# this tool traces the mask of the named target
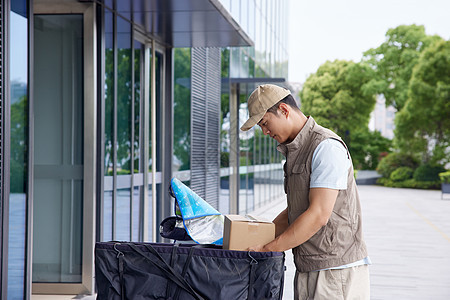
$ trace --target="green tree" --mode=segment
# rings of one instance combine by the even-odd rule
[[[374,91],[371,90],[367,83],[373,78],[373,70],[365,64],[351,62],[351,61],[336,60],[333,62],[328,61],[319,67],[316,73],[311,75],[306,81],[300,93],[303,112],[308,115],[312,115],[318,123],[334,131],[343,138],[347,145],[351,146],[351,131],[367,128],[371,111],[373,110],[375,103]]]
[[[386,34],[386,41],[376,48],[373,48],[365,52],[363,60],[367,61],[376,71],[376,76],[370,83],[374,89],[376,89],[378,93],[383,94],[386,100],[386,105],[393,105],[399,112],[403,107],[408,97],[407,91],[413,68],[417,62],[421,52],[435,41],[441,39],[439,36],[429,36],[425,34],[424,26],[412,25],[403,25],[388,30]]]
[[[367,127],[352,131],[351,136],[351,144],[348,146],[350,151],[355,169],[371,170],[375,170],[378,164],[381,159],[380,154],[390,151],[392,145],[392,141],[384,137],[377,131],[370,131]]]
[[[441,40],[426,49],[421,55],[413,71],[408,93],[409,97],[403,110],[398,113],[395,120],[396,126],[395,132],[397,145],[402,150],[406,152],[414,152],[422,154],[422,161],[426,163],[439,163],[444,164],[450,161],[450,156],[448,152],[450,145],[450,41],[445,41]]]

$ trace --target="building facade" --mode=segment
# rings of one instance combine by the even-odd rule
[[[159,235],[159,223],[173,212],[173,201],[166,191],[172,177],[179,178],[222,213],[248,213],[283,194],[281,158],[275,148],[275,143],[256,128],[243,134],[238,128],[247,119],[246,99],[257,84],[274,82],[286,86],[288,55],[287,48],[288,0],[282,0],[37,0],[2,0],[0,10],[0,164],[1,280],[0,299],[31,299],[33,294],[93,294],[95,290],[93,250],[96,242],[113,240],[163,242]]]
[[[369,124],[369,129],[373,131],[378,130],[383,137],[387,138],[392,140],[394,137],[394,133],[395,125],[394,121],[396,110],[391,104],[387,108],[385,104],[385,99],[383,95],[377,95],[375,107],[371,114]]]

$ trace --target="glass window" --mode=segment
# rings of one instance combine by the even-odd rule
[[[134,186],[133,190],[132,211],[132,232],[131,241],[141,241],[140,232],[140,203],[142,186]]]
[[[240,25],[246,33],[249,33],[249,9],[248,4],[249,0],[241,0],[240,17],[239,25],[240,23]]]
[[[155,94],[156,92],[156,144],[159,145],[161,138],[160,134],[161,130],[161,127],[159,123],[161,108],[161,93],[162,59],[162,55],[155,51],[156,56],[155,58],[155,70],[156,76],[155,81],[156,89]],[[148,143],[149,147],[149,153],[148,172],[152,172],[153,161],[152,160],[152,123],[150,118],[149,124],[149,139]],[[149,111],[149,115],[151,119],[152,114],[151,97],[151,90],[150,95],[149,102],[150,100]],[[161,163],[157,158],[156,170],[159,171],[161,168]],[[160,157],[160,147],[156,147],[156,158]],[[150,70],[153,58],[150,53]],[[151,79],[150,77],[149,84],[150,89],[152,88]]]
[[[191,140],[190,135],[191,97],[190,81],[191,73],[191,52],[189,48],[178,48],[174,50],[174,109],[174,139],[173,143],[174,147],[173,162],[173,170],[175,171],[190,170],[190,144]]]
[[[153,149],[152,140],[152,106],[149,107],[149,114],[150,118],[149,123],[149,142],[148,140],[149,151],[148,172],[150,173],[148,176],[148,198],[150,202],[149,205],[148,223],[149,235],[149,240],[155,233],[155,238],[150,240],[155,242],[158,238],[157,232],[153,232],[158,229],[153,226],[154,214],[152,210],[152,203],[158,199],[158,194],[161,190],[160,180],[161,176],[160,172],[162,167],[161,155],[161,151],[164,151],[161,146],[161,134],[162,130],[160,122],[162,110],[162,89],[161,91],[163,76],[163,55],[155,50],[155,57],[150,56],[150,68],[151,66],[153,58],[155,62],[155,83],[156,89],[155,93],[156,99],[156,121],[155,119],[156,127],[156,163],[153,162],[152,153]],[[152,190],[152,183],[153,177],[151,172],[154,166],[156,169],[156,189]],[[150,78],[149,87],[152,87],[151,81],[154,78]],[[151,96],[149,100],[151,101]]]
[[[117,163],[117,175],[131,174],[131,144],[132,140],[131,133],[131,112],[132,88],[131,81],[132,77],[131,70],[131,24],[118,16],[117,19],[117,42],[118,46],[117,53]]]
[[[131,24],[122,18],[117,16],[117,113],[116,117],[117,123],[117,159],[116,163],[117,169],[117,180],[116,205],[115,209],[116,213],[115,225],[116,231],[115,240],[130,240],[130,228],[131,216],[130,212],[131,202],[131,177],[125,175],[131,174],[131,144],[133,140],[131,133],[133,124],[132,121],[132,95],[133,91],[132,80],[132,60],[131,29]]]
[[[256,9],[254,0],[249,0],[248,17],[248,33],[250,37],[254,42],[255,39],[255,19]]]
[[[230,10],[231,16],[234,18],[232,19],[236,20],[239,24],[241,19],[240,16],[240,0],[231,0],[231,12]]]
[[[241,68],[240,64],[241,58],[240,60],[241,51],[239,47],[233,47],[232,49],[231,47],[230,60],[230,67],[229,71],[230,73],[230,77],[244,77],[242,76],[241,75]]]
[[[155,69],[156,76],[155,80],[156,90],[156,146],[157,144],[156,154],[157,162],[156,169],[158,172],[161,171],[162,165],[162,161],[158,158],[162,158],[161,151],[163,151],[162,147],[157,145],[162,145],[161,134],[162,130],[161,125],[161,113],[163,112],[162,105],[163,107],[161,89],[162,85],[162,76],[163,72],[162,68],[163,60],[162,54],[156,51],[155,52]],[[152,146],[150,142],[150,154]]]
[[[22,299],[24,293],[26,234],[27,179],[28,173],[28,99],[27,95],[28,85],[28,36],[27,1],[11,1],[10,26],[10,103],[10,177],[9,218],[8,267],[8,299]]]
[[[239,214],[245,214],[249,212],[253,209],[253,183],[248,181],[253,179],[253,174],[250,179],[248,173],[252,166],[253,158],[254,128],[244,132],[240,132],[239,137],[239,172],[240,176],[239,197]],[[239,124],[242,124],[248,119],[247,99],[249,95],[244,93],[239,95],[240,106],[239,107]]]
[[[143,63],[144,45],[137,41],[135,41],[134,44],[134,172],[136,173],[143,172],[140,166],[140,156],[142,152],[140,148],[141,146],[140,140],[143,135],[141,131],[142,127],[140,126],[141,122],[141,100],[144,100],[141,96],[141,79],[143,70],[140,68]]]
[[[228,12],[232,11],[231,10],[231,0],[220,0],[221,3]]]
[[[131,212],[130,214],[131,204],[130,200],[131,198],[131,188],[124,188],[122,189],[117,189],[116,196],[116,225],[115,223],[116,233],[115,240],[122,241],[126,241],[131,240],[130,226],[131,220]]]
[[[105,116],[104,127],[105,125],[104,140],[104,184],[103,207],[103,240],[108,241],[113,240],[112,226],[113,212],[113,173],[114,153],[113,149],[114,139],[114,58],[114,20],[114,16],[109,10],[105,9],[105,18],[104,22],[105,26],[105,46],[104,53],[105,57],[104,66],[105,70],[104,81],[104,96]]]
[[[230,191],[229,187],[230,183],[229,169],[230,161],[230,116],[230,105],[229,100],[230,96],[229,92],[229,88],[224,88],[223,84],[221,94],[220,139],[220,170],[221,168],[219,203],[219,211],[224,214],[229,213],[229,205]],[[221,53],[221,75],[222,79],[229,77],[230,59],[230,48],[222,48]]]
[[[131,0],[116,0],[116,5],[118,13],[130,20],[131,20],[131,15],[132,7]]]
[[[143,138],[143,130],[144,126],[140,126],[143,119],[141,114],[143,107],[141,104],[143,100],[143,95],[141,92],[141,80],[144,80],[143,71],[144,56],[145,50],[144,45],[138,41],[134,41],[134,121],[134,146],[133,150],[134,170],[134,174],[144,173],[144,169],[141,163],[143,161],[141,156],[144,152],[142,147],[146,144],[140,142]],[[141,180],[138,183],[138,177],[134,176],[134,183],[131,206],[131,217],[132,219],[131,224],[132,228],[131,237],[131,241],[141,241],[142,239],[140,234],[141,232],[140,227],[141,213],[141,203],[143,188]]]

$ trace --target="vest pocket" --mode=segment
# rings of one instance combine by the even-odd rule
[[[335,247],[336,243],[335,231],[330,226],[329,228],[330,223],[329,225],[323,227],[314,235],[306,242],[299,246],[299,255],[315,255],[332,254],[336,251]]]
[[[288,189],[291,191],[294,190],[309,190],[310,186],[310,175],[307,171],[306,165],[304,164],[299,164],[293,166],[292,172],[288,179],[289,183]]]

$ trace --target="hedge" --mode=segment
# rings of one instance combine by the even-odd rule
[[[414,179],[410,179],[403,181],[394,181],[390,179],[384,178],[379,178],[376,183],[387,187],[404,188],[426,189],[437,189],[437,190],[441,189],[441,185],[440,181],[417,181]]]

